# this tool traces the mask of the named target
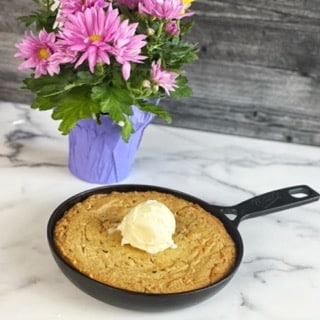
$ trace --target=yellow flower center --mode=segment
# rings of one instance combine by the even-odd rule
[[[101,41],[101,36],[96,34],[94,34],[90,36],[90,40],[95,41]]]
[[[191,5],[191,3],[195,0],[182,0],[182,4],[184,5],[184,9],[179,13],[181,14],[185,14],[187,8],[188,9],[189,9]]]
[[[38,50],[38,54],[39,58],[43,59],[47,59],[49,57],[49,53],[47,49],[48,48],[41,48]]]
[[[182,3],[186,6],[184,7],[188,8],[192,5],[190,4],[195,0],[182,0]]]

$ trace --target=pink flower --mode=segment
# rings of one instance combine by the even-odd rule
[[[166,70],[161,67],[161,61],[160,58],[157,62],[153,61],[151,65],[151,71],[150,71],[152,82],[153,82],[164,89],[167,95],[170,95],[170,91],[175,91],[175,88],[177,88],[176,79],[179,75],[178,73]]]
[[[113,9],[110,4],[106,12],[101,8],[94,7],[86,9],[84,12],[78,12],[74,15],[69,15],[60,33],[61,44],[68,47],[72,51],[81,55],[75,65],[77,67],[87,60],[89,64],[89,69],[93,74],[95,65],[100,62],[110,64],[110,60],[109,55],[113,53],[113,49],[109,43],[113,41],[115,36],[117,33],[120,26],[120,21],[118,9]]]
[[[164,27],[165,32],[173,36],[176,36],[180,34],[180,30],[176,22],[177,21],[171,21],[167,23],[166,23]]]
[[[110,4],[104,0],[60,0],[61,6],[60,5],[61,14],[64,15],[74,14],[77,12],[81,12],[85,11],[85,9],[93,7],[104,8],[106,7]]]
[[[115,1],[129,8],[130,9],[134,9],[138,6],[139,0],[117,0]]]
[[[70,48],[62,44],[58,38],[56,45],[57,44],[56,48],[56,52],[54,54],[54,59],[61,64],[73,63],[74,64],[77,60],[77,53],[71,50],[70,49]]]
[[[122,64],[122,74],[124,79],[128,80],[130,76],[131,67],[130,62],[139,63],[148,57],[141,55],[141,48],[145,46],[147,42],[143,40],[145,40],[147,36],[145,35],[135,35],[136,30],[138,26],[138,23],[129,24],[129,20],[126,20],[121,23],[119,27],[113,43],[114,50],[113,53],[117,62]]]
[[[18,70],[35,69],[35,78],[38,78],[42,75],[48,74],[52,76],[60,72],[60,62],[55,53],[57,49],[56,41],[56,37],[54,33],[47,33],[44,29],[39,32],[39,37],[34,36],[32,32],[23,39],[21,43],[15,44],[19,51],[14,57],[26,59],[19,67]]]
[[[186,13],[186,6],[182,0],[140,0],[138,5],[138,9],[140,14],[146,14],[159,19],[180,19],[184,17],[192,15],[194,13],[190,12]]]

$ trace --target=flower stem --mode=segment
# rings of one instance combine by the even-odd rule
[[[164,21],[160,21],[159,27],[157,31],[157,38],[159,39],[162,33],[163,28],[164,24]]]

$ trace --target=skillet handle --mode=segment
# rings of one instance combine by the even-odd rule
[[[254,217],[260,216],[295,207],[319,200],[319,194],[308,186],[304,185],[299,185],[285,188],[273,191],[257,196],[231,207],[221,207],[215,206],[216,209],[225,214],[232,214],[237,216],[232,222],[237,226],[242,220]]]

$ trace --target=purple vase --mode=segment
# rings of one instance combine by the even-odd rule
[[[108,184],[118,182],[128,177],[134,161],[136,152],[139,146],[144,130],[153,118],[152,114],[144,112],[133,106],[133,114],[130,118],[133,124],[134,132],[127,143],[122,140],[121,133],[121,128],[116,124],[107,116],[101,116],[101,122],[100,126],[94,119],[86,119],[78,121],[76,127],[72,129],[69,135],[69,170],[77,177],[90,183],[103,184]]]

